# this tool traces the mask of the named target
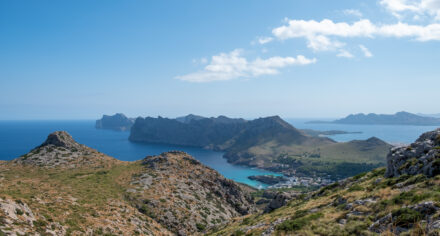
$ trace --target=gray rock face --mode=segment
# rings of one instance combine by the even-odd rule
[[[204,229],[224,224],[229,220],[233,218],[253,213],[257,210],[250,194],[245,188],[231,180],[225,178],[215,170],[205,166],[185,152],[177,151],[171,151],[157,156],[149,156],[142,160],[142,164],[144,168],[141,174],[133,176],[131,181],[132,187],[130,191],[134,195],[133,200],[140,211],[149,215],[163,225],[178,235],[195,235]],[[158,194],[162,199],[157,199]]]
[[[299,195],[299,193],[295,192],[278,192],[280,193],[276,193],[276,194],[272,200],[269,203],[265,209],[264,212],[267,213],[279,208],[285,206],[290,200]]]
[[[385,175],[387,177],[396,177],[405,174],[412,175],[423,174],[429,177],[440,174],[440,129],[422,134],[414,143],[406,147],[393,148],[387,157],[387,169]]]

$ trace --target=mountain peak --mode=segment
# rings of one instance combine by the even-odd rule
[[[58,147],[71,148],[75,147],[76,148],[81,145],[75,141],[70,134],[65,131],[57,131],[48,135],[48,136],[45,142],[41,145],[38,147],[42,147],[46,146],[51,145]]]
[[[64,131],[57,131],[48,135],[48,136],[45,142],[28,153],[14,160],[16,163],[46,167],[53,167],[60,166],[75,167],[79,165],[93,166],[100,165],[105,165],[115,161],[115,159],[107,156],[93,149],[78,143],[73,139],[71,135]],[[106,163],[105,161],[111,161]]]

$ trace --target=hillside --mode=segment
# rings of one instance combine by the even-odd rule
[[[250,193],[255,190],[226,179],[214,170],[203,165],[186,153],[175,151],[147,157],[141,161],[131,162],[122,162],[78,143],[66,132],[60,131],[50,134],[44,143],[27,154],[14,160],[0,163],[0,235],[18,234],[83,235],[176,235],[189,235],[200,234],[211,227],[225,223],[232,218],[255,212],[255,208]]]
[[[107,115],[103,115],[102,119],[97,120],[95,126],[98,129],[107,129],[119,131],[123,131],[130,130],[131,127],[134,123],[134,119],[130,118],[127,118],[124,114],[120,113],[116,113],[116,114],[111,116]]]
[[[392,115],[382,114],[376,114],[372,113],[368,114],[362,114],[364,113],[350,115],[344,118],[329,122],[314,121],[310,123],[326,123],[349,124],[376,125],[415,125],[440,126],[440,118],[430,117],[419,115],[414,114],[406,112],[398,112]]]
[[[296,196],[282,207],[265,214],[256,214],[238,219],[218,230],[211,232],[212,235],[379,235],[440,235],[440,174],[440,129],[423,134],[416,142],[407,147],[395,148],[387,155],[387,168],[380,168],[335,183],[322,188],[314,192]]]
[[[165,118],[138,118],[131,129],[130,140],[136,142],[157,143],[201,147],[225,152],[224,156],[228,162],[281,172],[287,175],[299,174],[306,175],[316,175],[323,176],[330,175],[334,178],[344,178],[385,164],[385,156],[391,146],[384,142],[376,139],[343,143],[338,143],[328,138],[311,136],[297,129],[277,116],[261,118],[253,120],[233,119],[222,116],[215,118],[205,118],[189,115],[186,122]]]

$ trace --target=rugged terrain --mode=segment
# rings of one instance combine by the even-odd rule
[[[250,193],[255,190],[226,179],[214,170],[203,165],[186,153],[174,151],[155,156],[151,156],[136,162],[122,162],[78,143],[66,132],[60,131],[50,134],[44,143],[27,154],[12,161],[0,162],[0,235],[8,234],[75,235],[138,235],[188,235],[201,234],[208,229],[225,223],[232,218],[255,212],[255,208]]]
[[[126,117],[124,114],[120,113],[116,113],[116,114],[111,116],[107,115],[103,115],[102,119],[96,120],[95,128],[100,129],[107,129],[119,131],[123,131],[130,130],[130,129],[134,123],[135,119]]]
[[[387,167],[378,169],[348,178],[311,192],[302,192],[287,190],[258,191],[226,179],[215,171],[205,166],[187,154],[179,151],[173,151],[149,157],[137,162],[122,162],[77,143],[65,132],[53,132],[44,143],[26,155],[12,161],[0,161],[0,235],[85,235],[198,235],[202,234],[225,235],[440,235],[440,159],[440,129],[424,134],[410,146],[391,149],[387,157]]]
[[[318,175],[323,176],[330,175],[334,178],[342,178],[385,165],[385,157],[391,146],[375,137],[367,140],[338,143],[328,138],[311,136],[297,129],[277,116],[256,119],[248,121],[243,119],[233,119],[222,116],[215,118],[204,118],[197,116],[191,115],[184,118],[174,119],[149,117],[137,119],[131,130],[130,140],[136,142],[157,143],[201,147],[225,152],[224,156],[231,163],[261,168],[284,173],[285,175],[300,174],[310,176]]]
[[[440,175],[438,163],[440,159],[440,129],[424,134],[414,143],[407,147],[394,148],[387,157],[388,163],[386,168],[379,168],[329,185],[311,193],[293,196],[290,201],[285,202],[283,207],[274,209],[270,213],[250,215],[236,220],[232,223],[210,233],[214,235],[380,235],[440,235]],[[282,203],[281,199],[278,203]]]

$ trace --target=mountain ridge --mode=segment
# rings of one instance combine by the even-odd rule
[[[411,125],[434,126],[440,126],[440,118],[431,117],[423,116],[418,115],[407,112],[402,111],[391,115],[387,114],[379,114],[371,113],[367,114],[361,113],[348,115],[347,117],[340,119],[332,121],[312,121],[308,123],[325,123],[348,124],[352,124],[375,125]]]
[[[260,168],[292,175],[303,171],[310,175],[317,169],[312,166],[322,166],[329,161],[335,165],[343,159],[358,166],[355,170],[367,170],[380,164],[385,164],[385,156],[391,146],[383,142],[370,142],[366,141],[339,143],[329,138],[312,136],[296,128],[278,116],[265,117],[252,120],[232,119],[222,116],[217,118],[198,118],[185,123],[174,119],[160,117],[156,118],[149,117],[137,119],[131,130],[129,140],[135,142],[157,143],[199,147],[224,152],[224,156],[230,163]],[[335,175],[340,168],[331,170],[328,174]],[[371,156],[374,165],[365,165],[362,163],[368,163]],[[364,150],[363,146],[372,147],[374,151]],[[325,175],[323,168],[319,171],[319,175]],[[357,144],[360,142],[365,142],[364,146]],[[337,157],[346,150],[344,156]],[[307,165],[306,169],[297,167]],[[379,162],[377,156],[383,156]],[[286,156],[288,160],[279,157]]]

